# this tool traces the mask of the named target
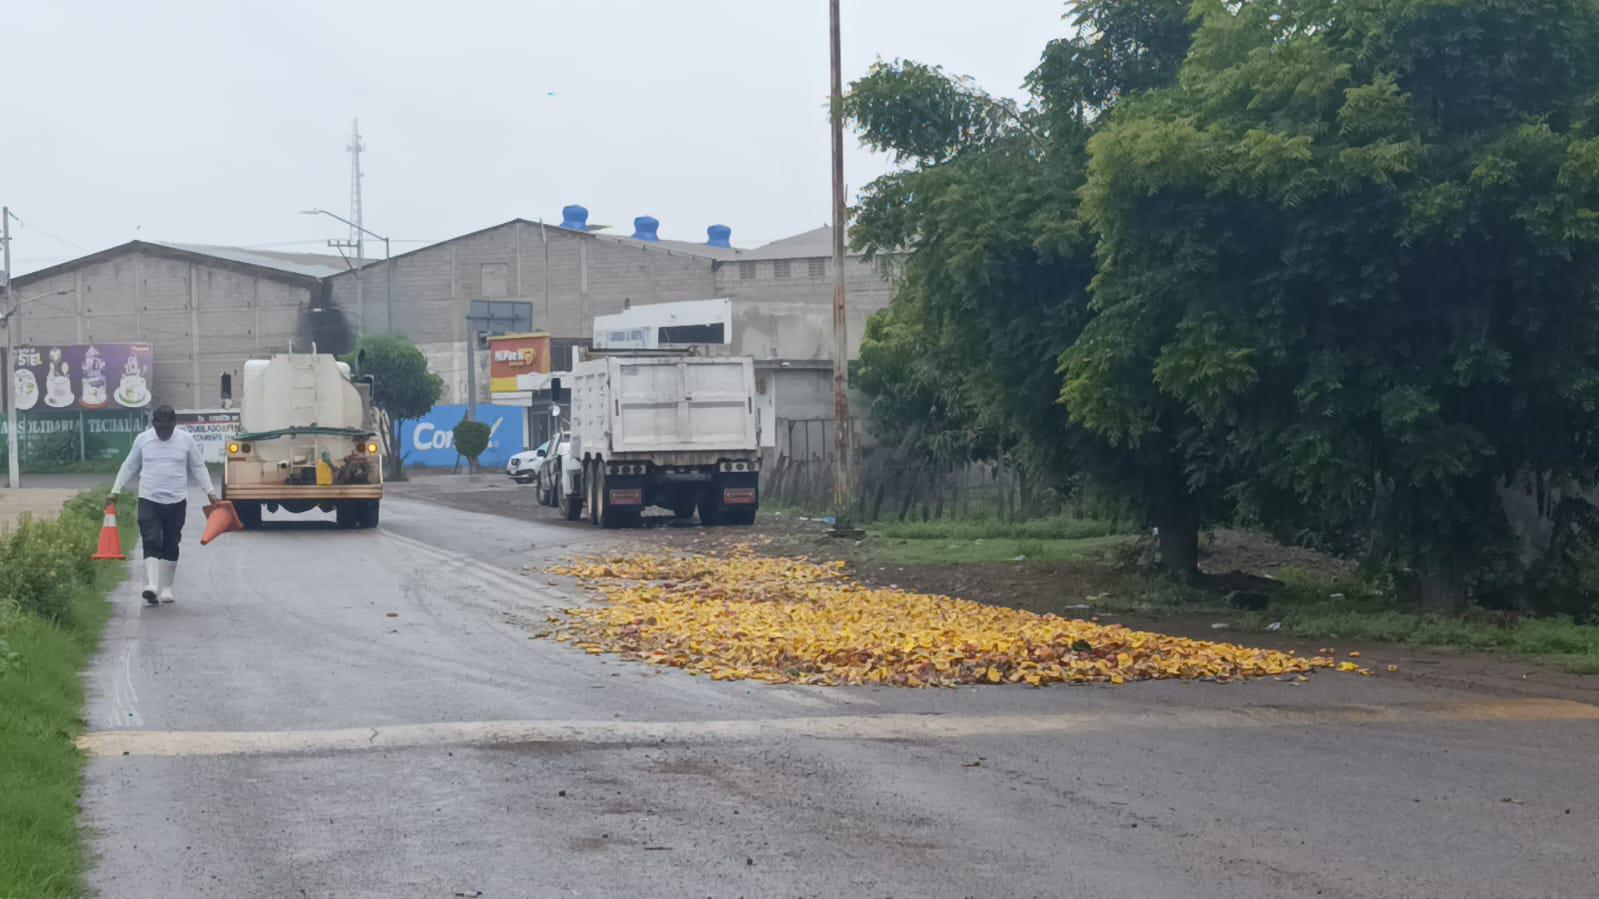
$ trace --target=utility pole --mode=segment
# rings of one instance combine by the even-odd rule
[[[14,296],[11,281],[11,243],[9,223],[11,218],[9,207],[0,207],[0,243],[3,247],[3,264],[6,328],[5,385],[7,429],[8,486],[13,489],[20,488],[19,444],[15,369],[15,332],[16,328]]]
[[[346,218],[322,209],[302,210],[301,214],[312,215],[325,215],[349,225],[360,232],[382,241],[385,248],[385,273],[386,333],[393,334],[392,313],[393,309],[392,296],[393,272],[390,264],[392,258],[390,246],[390,238],[379,235],[360,225],[356,225]],[[331,246],[350,246],[352,242],[331,240],[327,242]],[[359,267],[356,272],[358,295],[358,304],[360,301],[360,272]],[[364,317],[363,315],[362,329],[364,333]]]
[[[848,349],[845,283],[845,247],[847,220],[843,167],[843,126],[840,25],[840,0],[829,0],[830,15],[832,200],[833,214],[833,373],[836,440],[834,485],[835,529],[847,529],[846,518],[852,492],[852,466],[847,364]]]

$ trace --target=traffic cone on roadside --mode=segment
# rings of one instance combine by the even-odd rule
[[[206,545],[226,532],[243,530],[244,526],[238,516],[233,502],[223,500],[202,509],[207,517],[204,533],[201,539],[201,545]]]
[[[115,499],[110,499],[105,508],[102,528],[97,551],[91,556],[92,560],[126,560],[121,546],[120,535],[116,518]]]

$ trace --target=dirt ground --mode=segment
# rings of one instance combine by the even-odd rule
[[[719,554],[748,543],[764,554],[847,561],[853,574],[867,584],[961,597],[975,601],[1189,637],[1307,653],[1330,649],[1341,658],[1358,651],[1360,661],[1386,677],[1492,695],[1545,697],[1599,703],[1599,678],[1570,674],[1519,657],[1344,640],[1309,640],[1244,628],[1243,616],[1217,612],[1141,616],[1097,608],[1094,598],[1126,585],[1127,577],[1108,565],[1073,562],[1019,562],[911,565],[873,560],[870,542],[831,538],[826,523],[794,514],[763,514],[755,526],[746,528],[705,528],[664,515],[647,517],[642,528],[628,532],[639,549]],[[423,476],[388,486],[395,493],[457,509],[546,522],[561,521],[557,510],[537,505],[531,488],[515,485],[501,475]],[[1253,577],[1272,577],[1290,568],[1331,578],[1352,573],[1351,563],[1301,549],[1281,546],[1255,534],[1219,529],[1202,539],[1202,568],[1218,577],[1237,572]],[[592,527],[585,521],[561,524],[582,530]]]

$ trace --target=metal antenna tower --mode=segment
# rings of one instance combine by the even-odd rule
[[[361,183],[363,178],[360,162],[360,155],[364,148],[359,131],[358,118],[352,118],[352,136],[346,149],[351,155],[351,183],[350,218],[344,221],[350,225],[349,237],[345,240],[327,240],[328,246],[339,250],[352,249],[356,252],[353,267],[355,271],[356,311],[357,318],[356,331],[358,339],[364,332],[364,293],[361,270],[364,266],[364,241],[365,231],[362,218],[362,196]]]
[[[346,148],[351,155],[351,186],[350,219],[354,223],[350,230],[350,240],[356,244],[358,261],[363,257],[360,251],[364,235],[361,229],[363,224],[362,209],[362,174],[360,160],[360,155],[364,148],[359,131],[358,118],[353,118],[351,142]]]

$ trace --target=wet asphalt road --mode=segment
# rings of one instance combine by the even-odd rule
[[[1372,678],[1320,674],[1304,685],[1149,683],[1113,688],[834,689],[718,683],[530,639],[550,611],[583,601],[527,567],[648,538],[484,516],[393,497],[378,531],[344,532],[316,522],[230,536],[201,549],[197,512],[190,520],[175,606],[145,609],[132,580],[121,589],[102,651],[91,671],[85,824],[96,858],[89,879],[104,897],[242,897],[853,896],[1585,896],[1599,893],[1599,707],[1566,701],[1488,696]]]

